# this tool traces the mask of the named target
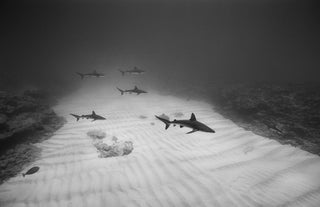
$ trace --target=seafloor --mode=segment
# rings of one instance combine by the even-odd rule
[[[61,127],[66,122],[63,118],[58,116],[51,108],[56,102],[47,92],[36,90],[28,90],[23,93],[17,94],[6,92],[0,92],[0,184],[10,178],[17,175],[26,167],[36,160],[40,156],[41,150],[35,144],[51,137],[55,131]]]
[[[245,207],[268,206],[311,206],[318,207],[320,202],[320,180],[318,179],[320,171],[320,160],[318,156],[289,145],[285,145],[267,137],[257,135],[238,126],[215,111],[210,104],[192,98],[188,100],[171,95],[159,95],[157,91],[149,90],[147,95],[120,95],[114,87],[110,86],[91,88],[84,86],[79,91],[61,99],[55,109],[58,115],[66,118],[68,122],[49,139],[37,144],[41,151],[41,156],[31,165],[41,167],[37,173],[25,177],[19,176],[13,177],[0,186],[0,205],[5,207],[10,206],[32,207],[37,206],[98,206],[160,206],[202,206],[241,206]],[[94,139],[87,134],[92,130],[104,132],[108,142],[131,142],[134,150],[125,156],[102,158]],[[196,115],[197,119],[214,129],[216,133],[199,132],[186,134],[190,129],[175,127],[164,130],[164,124],[153,116],[165,114],[171,118],[187,119],[193,111]],[[106,120],[99,121],[81,120],[77,122],[69,113],[83,114],[91,111],[93,108],[97,114],[104,116]],[[97,137],[104,137],[103,133]]]
[[[182,96],[188,99],[200,99],[213,104],[215,110],[238,125],[259,135],[277,140],[283,144],[290,144],[312,153],[320,155],[320,85],[313,83],[272,83],[268,82],[262,83],[222,83],[221,82],[202,85],[193,85],[190,87],[168,87],[167,92],[175,88],[174,94],[178,96]]]

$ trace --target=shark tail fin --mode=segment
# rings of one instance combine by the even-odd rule
[[[171,123],[169,120],[162,118],[158,116],[155,116],[155,117],[164,123],[165,123],[165,129],[167,130],[169,127]]]
[[[124,93],[124,91],[119,88],[117,88],[121,93],[122,96]]]
[[[125,75],[125,71],[119,70],[121,73],[123,77]]]
[[[81,78],[82,80],[84,78],[84,74],[77,72],[77,73]]]
[[[71,114],[69,114],[75,117],[78,122],[80,118],[80,116],[79,115]]]

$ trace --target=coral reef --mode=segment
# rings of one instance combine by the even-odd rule
[[[40,152],[33,144],[48,138],[59,128],[66,122],[62,117],[57,116],[51,108],[51,106],[54,102],[50,99],[48,95],[40,91],[27,91],[20,95],[11,94],[3,92],[0,93],[0,183],[17,174],[22,170],[24,166],[36,159]]]
[[[320,155],[320,89],[319,85],[309,84],[278,84],[257,83],[253,84],[231,84],[219,85],[212,87],[211,94],[212,100],[215,106],[215,110],[217,110],[226,117],[232,120],[239,125],[260,135],[276,139],[281,143],[297,146],[307,151]]]

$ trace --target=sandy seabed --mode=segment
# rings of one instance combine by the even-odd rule
[[[49,139],[36,145],[42,149],[41,157],[31,166],[40,166],[39,172],[24,178],[20,175],[9,180],[0,186],[0,206],[28,207],[71,206],[80,207],[111,206],[150,206],[154,207],[181,206],[194,207],[242,206],[246,207],[265,206],[320,206],[320,161],[319,157],[288,145],[282,145],[273,140],[256,135],[239,127],[212,110],[212,105],[192,100],[188,101],[171,96],[162,96],[153,91],[140,95],[121,95],[112,87],[96,89],[84,87],[72,95],[61,100],[55,111],[69,121]],[[126,156],[106,158],[99,158],[98,153],[87,133],[91,130],[101,130],[109,136],[115,136],[120,140],[128,140],[133,142],[134,148],[133,152]],[[167,114],[172,120],[174,113],[183,112],[183,118],[189,118],[193,111],[196,115],[197,119],[216,130],[215,134],[199,132],[186,134],[190,129],[175,127],[164,131],[164,124],[155,119],[154,115]],[[88,120],[75,121],[68,113],[89,114],[94,109],[98,115],[104,116],[108,120],[92,122]]]

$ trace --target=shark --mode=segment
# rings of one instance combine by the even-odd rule
[[[145,73],[145,71],[140,69],[135,66],[133,69],[129,70],[124,70],[126,71],[120,70],[119,70],[121,73],[123,77],[125,74],[135,75],[139,75]]]
[[[92,114],[85,115],[81,115],[71,114],[73,113],[69,114],[76,118],[76,119],[78,122],[80,118],[85,119],[92,119],[92,121],[100,120],[104,120],[107,119],[101,116],[96,114],[95,111],[92,111]]]
[[[98,73],[95,69],[93,72],[87,73],[83,73],[77,72],[77,74],[82,78],[80,79],[84,79],[84,77],[95,77],[97,78],[104,77],[104,74],[102,73]]]
[[[180,128],[185,127],[191,128],[193,130],[187,133],[188,134],[193,133],[199,131],[211,133],[215,133],[215,131],[206,125],[198,121],[197,121],[196,117],[193,112],[191,115],[191,118],[187,120],[177,120],[175,119],[172,121],[169,120],[158,116],[154,116],[158,119],[164,123],[165,123],[165,129],[167,130],[171,124],[176,125],[180,125]]]
[[[135,94],[140,95],[142,93],[148,93],[145,91],[140,89],[136,86],[133,88],[135,89],[123,90],[119,88],[117,88],[121,93],[122,96],[124,93],[129,93],[129,94],[133,93],[137,93]]]

